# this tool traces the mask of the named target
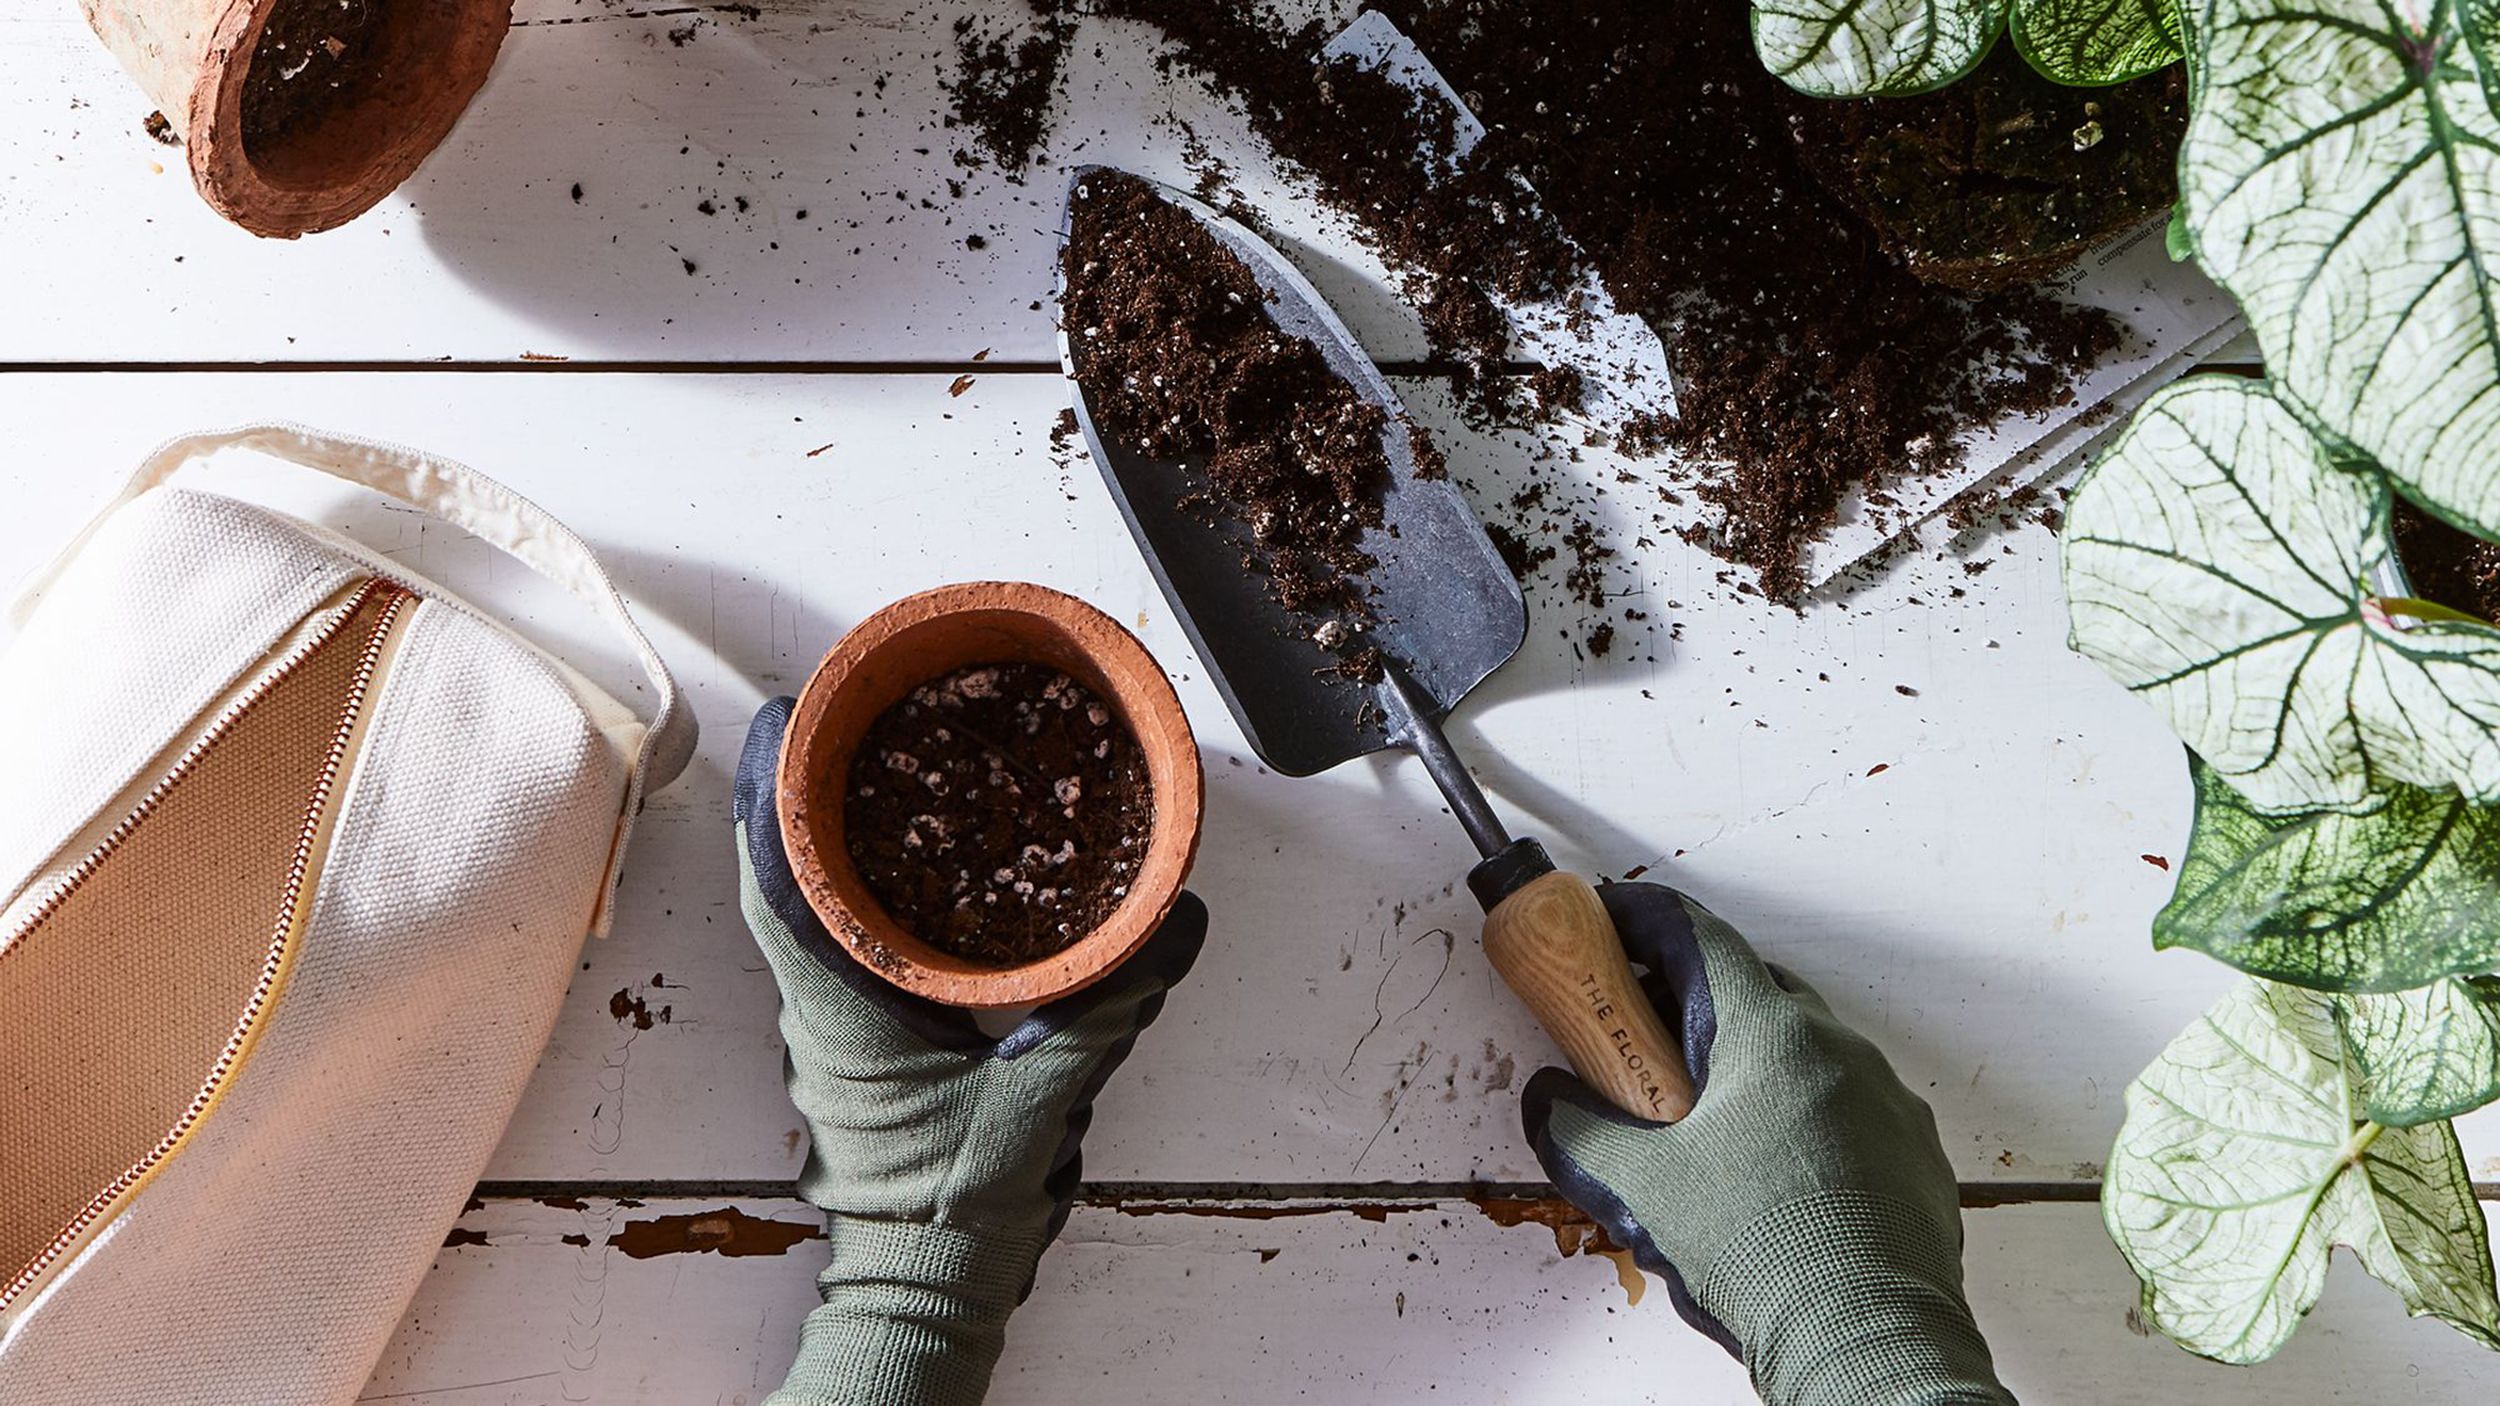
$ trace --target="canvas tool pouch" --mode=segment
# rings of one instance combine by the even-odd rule
[[[168,444],[27,593],[0,681],[0,1403],[292,1405],[354,1400],[497,1142],[548,1035],[585,933],[603,928],[640,796],[683,769],[695,732],[668,673],[583,542],[542,510],[468,468],[396,448],[279,425]],[[272,454],[384,493],[497,545],[598,610],[637,653],[651,689],[649,722],[447,592],[329,531],[243,501],[166,483],[183,465],[230,448]]]

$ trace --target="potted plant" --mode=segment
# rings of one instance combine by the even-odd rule
[[[2191,0],[2084,7],[2062,0],[1954,0],[1848,7],[1757,8],[1755,33],[1766,63],[1808,92],[1900,94],[1952,81],[2009,28],[2025,57],[2066,82],[2120,78],[2174,49],[2187,60],[2190,108],[2170,243],[2238,299],[2264,354],[2267,377],[2195,376],[2148,400],[2075,492],[2063,546],[2075,646],[2159,709],[2187,744],[2197,812],[2173,898],[2154,921],[2155,944],[2202,950],[2251,974],[2133,1083],[2103,1192],[2105,1223],[2144,1283],[2144,1317],[2186,1348],[2229,1362],[2256,1362],[2278,1349],[2319,1295],[2332,1246],[2344,1244],[2420,1313],[2500,1348],[2500,1315],[2485,1224],[2450,1119],[2500,1097],[2500,833],[2500,627],[2414,593],[2394,543],[2398,500],[2476,540],[2500,540],[2500,309],[2500,125],[2489,35],[2451,0],[2412,10],[2341,0]]]

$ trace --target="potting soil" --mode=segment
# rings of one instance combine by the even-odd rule
[[[2441,522],[2402,500],[2396,502],[2391,522],[2398,556],[2417,596],[2487,621],[2500,623],[2500,544],[2484,541]]]
[[[2175,66],[2137,82],[2088,89],[2061,85],[2040,76],[2011,44],[2000,44],[1974,72],[1942,89],[1915,97],[1836,101],[1790,98],[1794,142],[1805,163],[1848,208],[1872,227],[1888,253],[1910,272],[1929,281],[1982,292],[2014,289],[2055,275],[2084,252],[2166,210],[2176,194],[2178,149],[2188,116],[2184,67]]]
[[[1154,459],[1204,458],[1210,492],[1187,506],[1239,527],[1245,568],[1264,573],[1276,603],[1309,619],[1317,643],[1342,650],[1357,645],[1369,609],[1363,575],[1375,563],[1361,539],[1384,520],[1382,496],[1392,479],[1382,437],[1392,431],[1386,410],[1360,397],[1330,368],[1317,346],[1279,329],[1266,312],[1267,296],[1252,271],[1198,221],[1134,178],[1108,173],[1086,180],[1074,193],[1062,313],[1084,399],[1101,435]],[[1407,426],[1421,471],[1431,473],[1440,457],[1423,430]]]
[[[1018,966],[1062,950],[1098,927],[1123,902],[1144,861],[1153,822],[1152,790],[1142,752],[1124,720],[1085,686],[1059,671],[1029,662],[971,665],[918,687],[872,721],[853,759],[844,794],[846,852],[865,886],[898,924],[935,948],[984,965]]]
[[[1191,71],[1242,103],[1255,129],[1361,230],[1402,283],[1471,414],[1505,424],[1551,417],[1577,400],[1567,379],[1504,375],[1508,324],[1495,299],[1529,304],[1563,295],[1576,242],[1618,303],[1662,328],[1678,382],[1680,418],[1621,426],[1619,450],[1677,454],[1656,473],[1665,504],[1684,486],[1716,510],[1716,523],[1687,535],[1757,572],[1765,592],[1788,597],[1804,587],[1799,556],[1861,487],[1880,505],[1887,485],[1959,467],[1956,436],[2005,417],[2071,404],[2073,384],[2121,341],[2113,319],[2024,288],[1975,293],[1922,280],[1918,270],[1970,281],[1971,250],[2004,240],[2030,277],[2088,241],[2087,229],[2116,228],[2159,207],[2177,132],[2158,120],[2176,85],[2167,74],[2022,111],[2022,84],[1992,68],[1974,93],[1918,103],[1816,104],[1765,72],[1750,43],[1745,0],[1694,0],[1665,24],[1644,0],[1381,0],[1487,127],[1485,139],[1455,165],[1448,111],[1350,59],[1320,60],[1331,26],[1290,26],[1257,7],[1181,0],[1100,0],[1088,13],[1146,21],[1170,41],[1163,67]],[[1938,172],[1968,220],[1931,249],[1905,242],[1922,209],[1901,192]],[[1520,517],[1505,526],[1519,542],[1586,525],[1579,513]],[[1855,159],[1839,165],[1803,134],[1824,117],[1843,125]],[[1534,184],[1548,218],[1533,218],[1518,196],[1518,178]],[[1970,142],[1968,161],[1948,160],[1951,140]],[[2051,137],[2087,101],[2099,110]],[[2019,117],[2040,135],[2002,130]]]
[[[245,76],[241,104],[241,131],[246,151],[264,151],[294,135],[317,128],[356,91],[357,80],[383,59],[378,47],[387,27],[381,11],[394,0],[280,0],[267,17]]]

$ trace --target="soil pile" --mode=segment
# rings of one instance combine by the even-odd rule
[[[1943,89],[1916,97],[1825,102],[1795,98],[1792,134],[1803,160],[1852,211],[1871,224],[1887,251],[1912,273],[1933,282],[1980,292],[2008,290],[2053,276],[2090,248],[2168,208],[2176,192],[2176,156],[2187,115],[2185,71],[2177,66],[2133,83],[2091,88],[2064,87],[2039,76],[2010,44],[2000,44],[1973,73]]]
[[[1382,445],[1388,414],[1355,394],[1311,342],[1278,329],[1266,312],[1268,297],[1249,268],[1195,218],[1163,201],[1144,181],[1104,174],[1077,187],[1064,263],[1063,319],[1086,404],[1103,436],[1156,460],[1204,456],[1211,496],[1192,506],[1244,527],[1248,540],[1246,564],[1266,572],[1273,599],[1289,610],[1319,616],[1324,638],[1370,616],[1362,577],[1375,561],[1360,545],[1365,531],[1380,526],[1391,469]],[[1420,430],[1412,430],[1423,464],[1439,459]]]
[[[967,667],[920,686],[873,721],[853,758],[845,794],[845,847],[864,885],[897,923],[935,948],[986,965],[1016,966],[1056,953],[1089,934],[1121,904],[1143,861],[1153,820],[1152,792],[1141,750],[1121,717],[1069,676],[1039,664],[1000,663]]]
[[[2113,321],[2026,290],[1974,296],[1923,281],[1890,252],[1882,235],[1810,169],[1792,127],[1819,106],[1766,73],[1751,45],[1744,0],[1694,0],[1665,25],[1643,0],[1553,0],[1532,6],[1483,0],[1385,0],[1384,6],[1491,129],[1477,156],[1523,175],[1593,262],[1615,301],[1663,328],[1679,385],[1679,419],[1652,428],[1657,444],[1703,462],[1693,489],[1722,515],[1709,546],[1758,572],[1767,593],[1786,597],[1802,587],[1798,554],[1828,527],[1848,494],[1956,467],[1955,434],[2012,413],[2038,413],[2070,401],[2072,381],[2120,343]],[[1871,134],[1898,105],[1886,100],[1848,105]],[[2116,132],[2097,149],[2105,162],[2138,133]],[[1899,119],[1913,129],[1926,121],[1914,107]]]
[[[2042,412],[2069,401],[2074,380],[2120,341],[2112,320],[2025,289],[1974,293],[1922,280],[1921,271],[1994,285],[2043,270],[2092,237],[2161,207],[2177,139],[2174,74],[2081,95],[2042,89],[2017,62],[1996,61],[1969,90],[1922,101],[1825,104],[1799,97],[1764,71],[1751,46],[1743,0],[1697,0],[1664,25],[1646,0],[1382,0],[1490,130],[1468,157],[1458,159],[1446,111],[1353,61],[1320,59],[1331,26],[1290,26],[1255,7],[1186,0],[1099,0],[1090,12],[1150,23],[1172,44],[1162,67],[1189,70],[1240,102],[1278,156],[1307,173],[1323,200],[1351,215],[1403,283],[1471,413],[1510,423],[1549,418],[1577,398],[1565,381],[1501,375],[1508,330],[1495,299],[1533,303],[1563,296],[1576,241],[1617,302],[1663,328],[1680,385],[1680,419],[1626,427],[1618,446],[1636,454],[1671,449],[1722,521],[1706,545],[1756,570],[1771,595],[1801,589],[1798,558],[1851,494],[1957,466],[1956,434],[2011,414]],[[1520,177],[1542,196],[1542,216],[1522,207]],[[1948,205],[1963,217],[1941,226],[1934,211]]]

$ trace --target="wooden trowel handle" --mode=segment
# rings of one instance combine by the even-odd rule
[[[1487,915],[1482,943],[1495,968],[1561,1048],[1580,1077],[1623,1111],[1654,1121],[1678,1121],[1692,1108],[1695,1094],[1681,1053],[1634,976],[1609,914],[1590,883],[1575,874],[1550,870],[1503,896]]]

